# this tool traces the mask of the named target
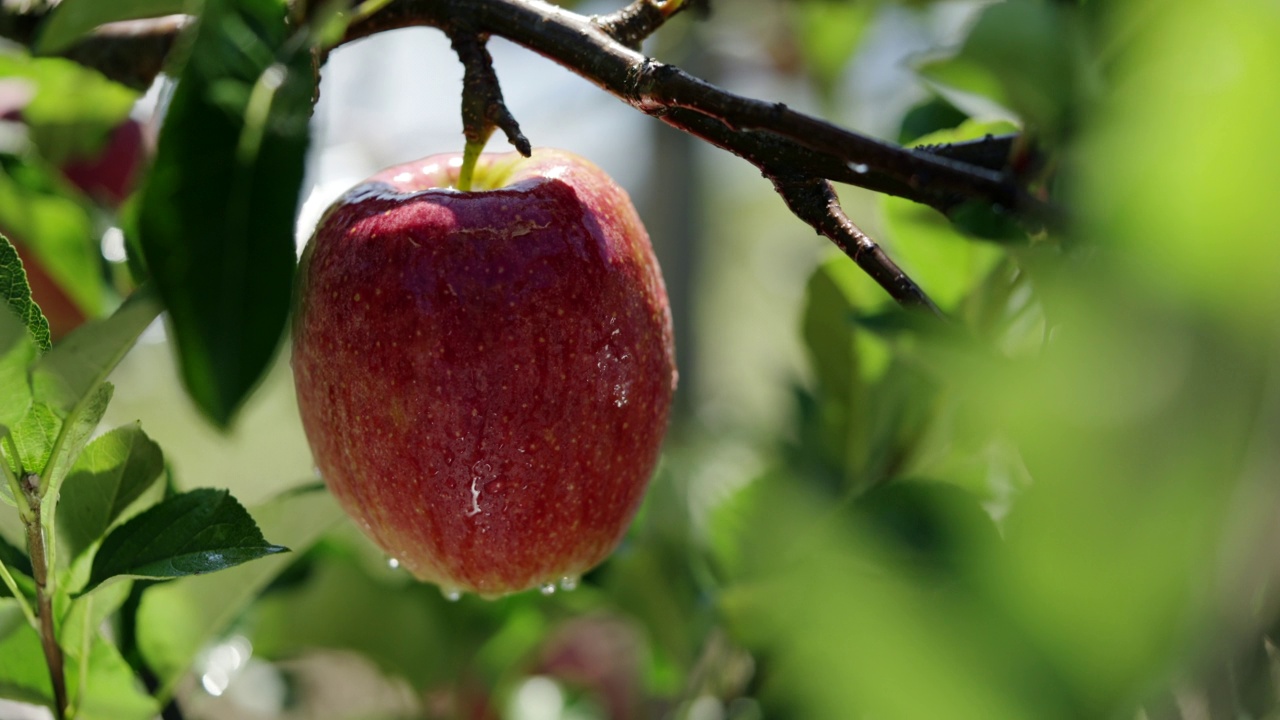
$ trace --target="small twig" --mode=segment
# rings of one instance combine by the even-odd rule
[[[49,591],[49,568],[43,527],[41,521],[40,477],[33,473],[26,473],[21,480],[22,490],[31,509],[33,517],[26,521],[28,547],[36,589],[37,609],[42,647],[50,674],[55,704],[55,717],[64,720],[67,707],[67,696],[65,680],[64,658],[56,636],[51,595]]]
[[[943,313],[914,281],[889,258],[879,246],[847,217],[831,184],[825,180],[809,177],[771,177],[774,187],[792,212],[834,243],[903,306],[926,309],[938,317],[943,317]]]
[[[679,0],[636,0],[628,6],[613,13],[593,17],[592,21],[604,32],[616,41],[629,48],[640,51],[641,43],[673,16],[690,5]]]
[[[518,123],[505,104],[497,77],[492,64],[492,58],[486,47],[487,35],[476,33],[463,24],[446,27],[446,33],[451,39],[452,46],[464,67],[464,73],[461,106],[465,144],[463,159],[457,182],[457,189],[464,191],[470,190],[476,161],[495,128],[501,128],[512,145],[525,157],[530,157],[532,150],[530,143],[520,130]]]

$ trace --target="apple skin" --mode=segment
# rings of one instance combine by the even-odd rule
[[[568,153],[539,148],[529,160],[514,154],[481,156],[475,169],[476,185],[500,189],[454,191],[460,157],[436,156],[384,170],[347,193],[326,212],[301,259],[293,333],[293,365],[300,413],[317,467],[339,502],[377,544],[419,579],[439,584],[445,592],[466,591],[492,597],[577,577],[605,559],[619,543],[641,500],[658,458],[676,378],[669,301],[649,239],[625,192],[592,163]]]

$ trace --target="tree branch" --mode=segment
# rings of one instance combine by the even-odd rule
[[[688,0],[637,0],[615,13],[591,19],[539,0],[394,0],[349,25],[341,43],[353,42],[392,29],[427,25],[447,32],[467,70],[464,93],[464,120],[470,144],[478,128],[500,126],[522,153],[527,144],[503,101],[482,41],[490,35],[501,36],[555,61],[641,111],[748,160],[772,181],[791,209],[843,249],[905,304],[933,307],[926,296],[835,206],[824,214],[809,209],[826,203],[827,181],[841,182],[923,203],[945,213],[971,201],[997,206],[1036,229],[1061,223],[1059,210],[1028,192],[1008,164],[1018,139],[1012,136],[917,149],[904,148],[853,132],[784,106],[733,94],[637,51],[640,41],[678,11],[696,4]],[[141,56],[158,51],[135,35],[112,35],[112,41]],[[158,61],[139,65],[158,68]],[[9,25],[0,21],[0,35]],[[82,43],[70,49],[74,57]]]

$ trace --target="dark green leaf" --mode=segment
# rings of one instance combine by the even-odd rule
[[[148,664],[156,673],[163,689],[171,687],[185,672],[199,651],[222,632],[254,597],[287,567],[291,557],[276,556],[224,572],[151,587],[143,596],[138,615],[138,645]],[[344,517],[330,493],[321,490],[289,492],[253,510],[253,517],[271,537],[299,550],[310,547]]]
[[[51,347],[49,326],[39,307],[33,302],[25,271],[14,247],[4,235],[0,233],[0,292],[11,310],[25,325],[40,350],[47,350]],[[4,196],[4,173],[0,173],[0,200],[7,200]]]
[[[247,511],[225,490],[199,489],[166,499],[113,530],[103,541],[94,559],[89,581],[82,593],[88,592],[112,577],[127,576],[163,579],[213,572],[238,565],[264,556],[287,551],[284,547],[268,544]]]
[[[921,75],[940,84],[939,91],[965,110],[963,101],[949,91],[958,90],[990,98],[1018,113],[1025,121],[1052,137],[1070,124],[1069,111],[1080,90],[1082,70],[1077,65],[1079,30],[1077,19],[1067,4],[1042,0],[1010,0],[989,6],[974,25],[962,48],[955,57],[921,66]]]
[[[1027,231],[1022,228],[1015,217],[988,203],[975,201],[969,201],[960,204],[951,209],[948,215],[955,227],[972,236],[1000,243],[1025,244],[1028,240]]]
[[[191,3],[184,0],[114,0],[110,3],[99,0],[63,0],[55,9],[42,30],[37,47],[41,53],[52,54],[61,51],[97,27],[106,23],[189,12]]]
[[[153,290],[145,286],[136,292],[108,318],[83,325],[60,342],[57,347],[40,359],[33,371],[32,376],[36,397],[69,413],[101,384],[161,310],[159,300]]]
[[[208,418],[224,428],[266,369],[279,344],[288,313],[295,256],[294,219],[302,176],[313,82],[307,47],[285,35],[284,7],[268,0],[208,0],[191,52],[171,104],[139,211],[138,230],[146,263],[168,308],[184,381],[193,399]]]
[[[8,428],[20,421],[30,407],[32,394],[28,374],[28,367],[36,356],[36,348],[22,322],[6,307],[0,307],[0,428]]]
[[[100,538],[125,509],[156,481],[165,466],[160,448],[136,424],[118,428],[96,439],[86,447],[72,468],[62,487],[57,508],[59,516],[58,526],[73,559]]]
[[[940,97],[934,97],[913,107],[904,117],[900,125],[898,141],[902,145],[912,144],[922,137],[940,130],[955,127],[967,119],[967,115],[946,100]]]
[[[35,586],[31,577],[32,569],[30,561],[25,552],[9,543],[5,538],[0,537],[0,561],[8,570],[23,593],[29,597],[33,597]],[[7,584],[0,580],[0,597],[10,597],[12,594]]]
[[[8,540],[0,535],[0,560],[11,570],[17,570],[29,576],[32,572],[30,561],[25,552],[11,544]]]

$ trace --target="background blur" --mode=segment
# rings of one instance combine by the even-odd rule
[[[489,43],[508,104],[533,144],[565,148],[594,160],[631,193],[656,245],[673,302],[681,380],[676,418],[645,506],[621,549],[572,592],[450,602],[391,566],[319,497],[282,512],[272,499],[316,480],[295,408],[286,349],[229,434],[210,429],[183,394],[162,327],[154,326],[117,370],[107,427],[137,420],[162,447],[179,487],[229,487],[277,542],[310,549],[273,578],[250,566],[149,590],[139,615],[141,648],[192,718],[677,718],[695,720],[778,718],[1277,718],[1276,611],[1280,413],[1277,355],[1280,259],[1275,207],[1280,186],[1280,12],[1270,0],[1141,2],[721,0],[706,23],[681,15],[649,41],[645,51],[737,93],[784,103],[891,142],[942,142],[1025,128],[1044,151],[1036,188],[1070,210],[1069,232],[1029,235],[961,224],[903,201],[841,187],[848,215],[888,249],[954,319],[960,333],[918,326],[894,312],[883,293],[787,210],[752,166],[651,120],[563,69],[499,38]],[[460,68],[443,34],[426,29],[391,32],[336,50],[324,71],[298,231],[300,245],[330,200],[378,168],[461,147]],[[230,618],[221,609],[261,589],[258,599]],[[134,113],[143,119],[165,92],[155,88]],[[581,2],[575,12],[609,12],[617,3]]]

